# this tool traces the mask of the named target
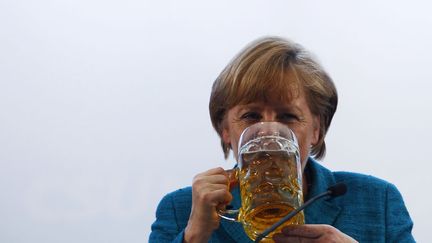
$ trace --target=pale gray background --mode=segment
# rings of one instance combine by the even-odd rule
[[[147,242],[157,203],[165,193],[190,184],[194,174],[216,166],[231,167],[233,163],[224,161],[217,136],[210,124],[207,106],[211,84],[221,70],[236,53],[250,41],[264,35],[279,35],[293,39],[313,51],[334,79],[340,94],[340,105],[328,135],[328,154],[322,164],[334,170],[345,170],[371,174],[393,182],[402,192],[415,224],[414,233],[419,242],[427,242],[431,215],[430,188],[432,184],[430,153],[432,114],[431,75],[432,57],[432,5],[426,1],[331,1],[176,1],[38,0],[0,0],[0,242]]]

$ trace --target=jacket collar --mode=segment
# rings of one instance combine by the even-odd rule
[[[337,200],[330,198],[328,199],[320,199],[305,209],[305,220],[307,224],[324,224],[333,225],[342,208],[337,205]],[[336,182],[332,172],[320,165],[313,159],[309,158],[305,171],[308,175],[309,182],[309,192],[304,201],[327,190],[327,188],[335,184]],[[221,219],[221,225],[235,242],[246,242],[251,241],[244,231],[241,223],[233,222],[223,219]],[[241,201],[239,187],[235,186],[231,191],[233,199],[230,205],[235,209],[241,208]]]

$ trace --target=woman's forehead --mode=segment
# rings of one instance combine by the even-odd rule
[[[238,111],[236,112],[240,112],[246,110],[254,110],[271,109],[276,111],[281,110],[296,110],[300,111],[307,107],[307,102],[304,96],[300,94],[299,95],[288,100],[283,100],[261,101],[256,101],[248,103],[244,103],[236,105],[232,109]]]
[[[304,91],[303,83],[297,72],[293,71],[279,70],[279,72],[263,75],[256,74],[252,75],[253,74],[246,75],[241,79],[234,82],[234,84],[229,92],[229,100],[233,101],[234,104],[245,104],[257,102],[270,103],[287,103],[301,95]]]
[[[259,91],[252,91],[246,92],[243,97],[239,96],[237,101],[235,105],[251,105],[264,104],[272,106],[287,106],[300,99],[304,99],[305,95],[304,90],[298,86],[292,87],[289,89],[271,89],[264,91],[263,90]]]

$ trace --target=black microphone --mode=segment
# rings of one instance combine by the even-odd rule
[[[347,190],[347,187],[345,183],[338,183],[328,188],[327,191],[315,196],[298,208],[290,212],[290,213],[268,228],[260,234],[259,234],[254,242],[256,243],[260,241],[270,233],[287,221],[289,220],[305,208],[317,200],[326,196],[337,197],[345,194]]]

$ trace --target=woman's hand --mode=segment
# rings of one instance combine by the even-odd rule
[[[217,212],[232,200],[232,196],[229,190],[228,183],[229,181],[227,172],[223,168],[215,168],[199,174],[195,176],[192,185],[192,208],[187,227],[185,228],[184,241],[188,243],[193,242],[207,242],[213,231],[219,227],[220,219]]]
[[[332,226],[328,225],[294,225],[286,227],[282,228],[282,233],[274,234],[273,239],[276,243],[293,242],[293,243],[298,242],[306,243],[333,242],[349,243],[357,241],[348,236]]]

